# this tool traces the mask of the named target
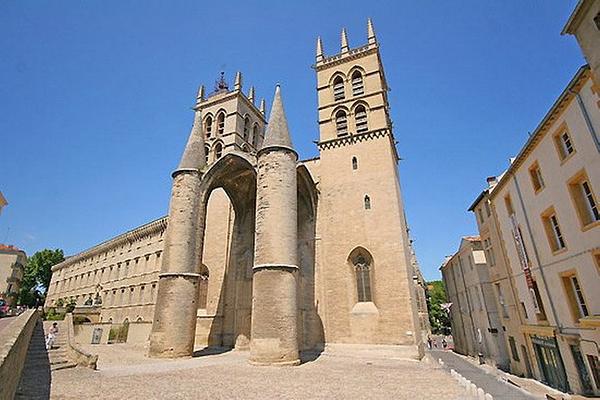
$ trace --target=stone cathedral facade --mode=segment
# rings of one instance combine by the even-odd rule
[[[315,65],[318,101],[319,157],[300,161],[290,139],[281,92],[278,86],[267,122],[264,100],[256,107],[254,88],[242,92],[242,76],[238,72],[232,90],[222,77],[209,95],[201,86],[197,97],[193,127],[178,168],[174,171],[170,214],[77,254],[54,267],[45,307],[73,299],[80,306],[95,306],[101,323],[149,323],[149,355],[171,357],[190,355],[194,347],[219,346],[250,350],[250,361],[259,364],[296,364],[301,350],[320,348],[331,343],[402,345],[411,357],[422,355],[422,331],[427,328],[424,284],[411,247],[403,204],[397,165],[399,159],[389,113],[388,90],[376,36],[369,19],[367,44],[357,48],[349,48],[345,30],[342,34],[341,52],[327,57],[318,39]]]

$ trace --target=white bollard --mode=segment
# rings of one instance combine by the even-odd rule
[[[450,370],[451,376],[456,377],[456,371],[453,369]]]
[[[493,400],[493,396],[488,393],[486,393],[484,399],[487,400]]]
[[[483,389],[482,388],[478,388],[477,391],[477,399],[480,400],[485,400],[485,393]]]
[[[477,388],[475,384],[471,383],[470,382],[469,389],[469,394],[475,397],[477,396]]]

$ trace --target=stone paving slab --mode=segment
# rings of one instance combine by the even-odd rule
[[[359,357],[338,349],[333,356],[325,352],[297,367],[259,367],[248,365],[248,352],[231,351],[180,360],[166,360],[148,359],[143,356],[143,348],[122,345],[112,349],[110,345],[94,346],[93,351],[100,354],[99,371],[81,368],[52,372],[51,399],[77,399],[86,398],[119,399],[262,399],[335,399],[456,400],[463,399],[462,390],[454,378],[435,364],[394,357],[384,358],[379,349],[372,358],[364,350]]]

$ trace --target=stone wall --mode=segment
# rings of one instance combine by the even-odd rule
[[[0,399],[12,399],[15,393],[21,377],[22,372],[34,327],[39,320],[39,314],[34,310],[29,310],[17,317],[6,327],[2,331],[0,338]]]

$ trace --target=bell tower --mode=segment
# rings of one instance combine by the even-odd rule
[[[422,351],[410,257],[411,253],[399,179],[396,143],[389,114],[388,87],[383,68],[379,46],[371,19],[367,22],[367,43],[355,48],[350,46],[346,30],[342,29],[340,52],[330,56],[325,54],[321,38],[317,39],[316,62],[319,131],[319,182],[320,196],[317,232],[317,251],[321,258],[323,284],[321,312],[324,317],[326,342],[389,344],[404,345],[408,355],[418,357]]]
[[[204,86],[201,85],[194,110],[201,112],[207,164],[211,164],[229,151],[237,150],[255,154],[262,144],[266,124],[265,109],[265,99],[261,100],[259,108],[255,103],[255,87],[250,87],[246,95],[242,89],[243,85],[241,72],[236,73],[234,84],[231,90],[222,71],[219,78],[215,83],[214,90],[206,96]]]

